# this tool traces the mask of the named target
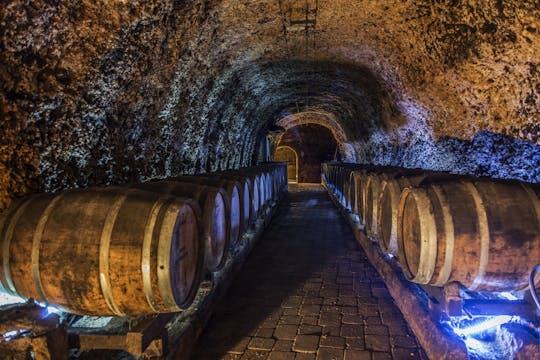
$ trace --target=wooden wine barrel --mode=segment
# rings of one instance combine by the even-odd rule
[[[355,195],[350,195],[351,199],[351,211],[358,216],[361,223],[365,224],[366,219],[365,214],[365,199],[364,201],[365,193],[365,189],[367,178],[369,173],[367,169],[353,171],[350,176],[351,180],[351,191]]]
[[[134,185],[134,187],[145,190],[176,196],[193,198],[200,208],[201,237],[205,246],[205,264],[208,271],[213,272],[220,270],[225,263],[228,254],[230,242],[229,213],[230,215],[229,203],[226,192],[223,188],[211,186],[194,184],[174,181],[157,181]]]
[[[287,186],[287,162],[263,162],[258,165],[258,168],[265,170],[269,173],[272,186],[272,199],[277,199],[286,190]]]
[[[230,212],[228,217],[229,221],[230,244],[235,245],[239,240],[245,226],[243,222],[244,220],[243,214],[244,210],[241,195],[244,193],[241,185],[237,180],[230,180],[200,176],[181,176],[169,179],[173,181],[183,182],[215,187],[222,188],[226,191],[228,202],[228,208]]]
[[[365,229],[367,234],[375,237],[379,235],[379,222],[378,218],[379,214],[380,199],[382,192],[384,182],[389,181],[393,179],[400,178],[404,179],[403,182],[410,185],[414,184],[418,184],[429,175],[435,174],[428,170],[403,168],[385,167],[370,168],[366,174],[365,181],[364,194],[363,199],[364,203],[363,207],[365,216]],[[393,218],[384,218],[380,220],[390,220]],[[397,199],[399,201],[400,192]],[[395,209],[397,212],[397,205]],[[397,225],[397,216],[396,223]]]
[[[419,188],[406,188],[401,195],[398,213],[398,248],[400,261],[405,276],[412,281],[422,284],[440,286],[456,281],[472,291],[502,291],[521,290],[527,288],[529,272],[540,258],[540,201],[528,185],[516,182],[490,181],[486,180],[470,181],[440,181],[431,183],[424,181]]]
[[[342,205],[348,209],[351,209],[351,204],[350,189],[351,185],[350,180],[350,174],[355,170],[363,167],[364,165],[359,164],[343,163],[339,163],[334,165],[336,169],[335,184],[333,193],[340,201]]]
[[[400,176],[393,179],[387,179],[383,181],[378,201],[377,212],[377,235],[381,249],[385,254],[398,255],[397,233],[398,219],[398,207],[401,194],[404,189],[408,187],[412,187],[417,185],[429,175],[425,175],[405,176]]]
[[[363,198],[364,200],[365,228],[366,233],[371,236],[376,236],[378,232],[377,213],[378,215],[379,198],[382,188],[382,183],[386,180],[393,178],[392,174],[383,173],[381,174],[371,174],[367,175],[365,182],[364,194]]]
[[[266,193],[265,187],[266,185],[265,179],[261,172],[253,168],[241,168],[239,171],[240,175],[247,176],[251,176],[253,183],[257,185],[255,187],[258,191],[257,190],[258,207],[256,211],[257,216],[263,213],[263,211],[266,207],[266,202],[267,200],[265,195]]]
[[[190,200],[160,195],[155,193],[123,188],[96,188],[83,190],[74,190],[55,195],[46,194],[28,197],[4,212],[0,218],[1,262],[0,281],[5,290],[15,295],[53,304],[69,312],[82,315],[118,316],[165,312],[175,312],[185,308],[193,301],[201,280],[204,256],[202,245],[198,238],[197,205]]]
[[[259,188],[260,192],[259,194],[260,204],[263,209],[267,208],[267,204],[269,199],[267,197],[267,188],[268,184],[267,183],[267,179],[264,173],[258,173],[259,179]]]
[[[209,175],[221,178],[228,179],[237,180],[243,182],[249,182],[251,207],[250,216],[250,222],[255,221],[258,216],[260,208],[259,189],[259,184],[258,175],[245,173],[241,174],[237,171],[222,171],[209,174]]]

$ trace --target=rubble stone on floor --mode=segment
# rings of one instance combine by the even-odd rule
[[[281,206],[273,222],[246,262],[241,272],[216,310],[200,340],[193,359],[268,359],[272,360],[329,359],[396,359],[427,359],[390,296],[385,285],[356,242],[350,229],[341,217],[321,186],[291,186],[288,197]]]

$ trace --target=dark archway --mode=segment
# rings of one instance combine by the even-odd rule
[[[301,183],[320,183],[320,167],[322,162],[329,161],[333,159],[337,149],[337,142],[331,131],[326,127],[314,124],[306,124],[293,127],[287,130],[280,139],[277,148],[274,158],[278,155],[278,150],[284,147],[288,147],[292,149],[296,152],[298,158],[297,177],[297,181]]]

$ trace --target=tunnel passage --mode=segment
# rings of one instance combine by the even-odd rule
[[[428,359],[395,305],[377,272],[369,263],[364,252],[356,245],[352,232],[330,200],[326,192],[320,185],[290,185],[288,198],[281,206],[273,223],[247,260],[242,271],[220,303],[198,343],[193,360],[212,359],[295,359],[347,359]]]
[[[305,124],[290,128],[282,135],[278,143],[276,151],[277,156],[281,149],[285,147],[293,150],[297,154],[298,160],[297,169],[293,169],[297,172],[297,181],[301,183],[320,183],[321,180],[320,175],[321,164],[334,159],[337,149],[337,143],[331,132],[324,126],[313,124]],[[289,173],[289,179],[296,177]],[[276,161],[282,161],[277,159],[275,156]]]
[[[255,165],[258,146],[275,124],[286,129],[307,124],[313,115],[332,132],[337,142],[337,157],[352,163],[413,167],[457,173],[540,182],[540,32],[538,28],[540,9],[536,1],[445,1],[413,0],[365,1],[337,0],[326,1],[222,0],[89,1],[75,2],[7,0],[0,10],[0,212],[25,194],[56,192],[73,188],[123,184],[234,169]]]

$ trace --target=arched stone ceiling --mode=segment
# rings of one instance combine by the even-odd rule
[[[445,0],[391,0],[383,1],[319,0],[317,11],[308,11],[308,17],[316,23],[307,33],[291,22],[304,12],[306,1],[242,0],[84,1],[7,0],[0,9],[0,113],[2,119],[0,157],[0,208],[12,198],[28,192],[131,181],[247,165],[252,162],[257,140],[282,116],[306,111],[332,114],[349,139],[359,161],[446,169],[456,171],[540,181],[539,120],[540,5],[535,1]]]

